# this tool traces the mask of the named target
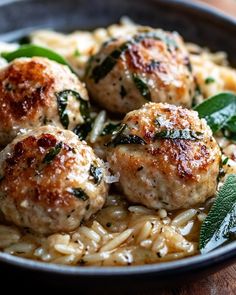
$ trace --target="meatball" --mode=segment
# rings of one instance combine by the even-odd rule
[[[16,59],[11,63],[0,70],[0,102],[1,106],[0,111],[0,145],[6,145],[21,131],[27,130],[44,125],[50,124],[61,128],[72,129],[79,124],[84,123],[84,118],[80,111],[80,106],[85,107],[88,103],[88,96],[85,87],[71,71],[68,67],[47,59],[38,57],[32,58],[24,58]]]
[[[92,98],[104,108],[114,113],[125,114],[130,111],[139,108],[148,101],[157,102],[166,102],[187,107],[191,107],[196,87],[187,51],[181,38],[177,33],[172,33],[159,30],[141,33],[129,38],[120,37],[119,39],[113,39],[105,44],[97,54],[92,59],[88,67],[86,79],[87,86]]]
[[[61,231],[66,232],[73,230],[80,225],[81,221],[86,220],[103,206],[108,190],[107,184],[105,182],[105,169],[101,160],[96,156],[91,148],[84,142],[79,141],[77,137],[73,132],[53,127],[42,126],[28,133],[29,134],[19,136],[0,153],[0,211],[2,211],[6,219],[21,227],[27,227],[38,233],[52,233]]]
[[[119,185],[128,199],[133,202],[142,204],[150,208],[163,208],[171,210],[190,207],[198,203],[204,202],[207,198],[214,195],[216,191],[217,181],[221,156],[220,149],[212,135],[212,132],[204,119],[199,119],[197,112],[172,105],[159,103],[150,103],[145,105],[141,109],[130,112],[126,115],[120,128],[108,144],[109,148],[108,161],[113,172],[120,174]]]

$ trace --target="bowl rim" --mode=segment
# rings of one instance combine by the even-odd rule
[[[20,257],[14,256],[8,253],[0,252],[0,263],[4,263],[7,265],[12,265],[17,267],[35,271],[42,271],[46,273],[53,273],[65,276],[77,276],[96,277],[125,276],[148,275],[152,274],[159,275],[157,274],[164,275],[172,273],[182,273],[191,270],[191,271],[201,269],[219,264],[228,261],[233,262],[236,258],[236,240],[211,252],[206,254],[200,254],[178,260],[144,265],[121,266],[117,267],[112,266],[91,266],[87,267],[81,266],[73,266],[61,265],[38,261]],[[211,18],[211,21],[219,22],[227,28],[236,30],[236,18],[226,14],[215,8],[199,2],[194,3],[187,0],[150,0],[155,4],[159,4],[163,6],[181,9],[185,13],[192,12],[190,13],[200,14],[205,18]],[[22,2],[35,2],[43,0],[4,0],[0,5],[1,7],[10,5],[19,4]]]
[[[17,267],[22,267],[29,270],[39,271],[43,271],[47,273],[54,273],[72,276],[78,275],[87,277],[116,276],[128,275],[133,276],[143,274],[143,275],[152,273],[164,275],[173,271],[175,274],[184,272],[188,270],[194,270],[207,268],[209,266],[213,266],[230,259],[233,262],[236,257],[236,240],[209,253],[196,255],[178,260],[144,265],[122,266],[76,266],[62,265],[38,261],[15,256],[0,251],[0,262],[4,262],[7,264],[13,265]]]
[[[194,2],[187,0],[152,0],[152,2],[160,3],[163,5],[173,6],[174,4],[183,9],[191,11],[195,10],[195,12],[197,12],[202,15],[200,16],[210,17],[214,16],[215,17],[219,19],[217,20],[223,21],[231,25],[236,25],[236,18],[233,16],[207,3],[203,2]],[[27,0],[30,1],[34,1],[32,0]]]

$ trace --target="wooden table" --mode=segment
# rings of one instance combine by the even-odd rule
[[[236,295],[236,264],[230,267],[229,267],[224,270],[219,272],[204,279],[188,285],[185,285],[181,287],[168,290],[164,290],[156,293],[158,295]],[[135,294],[138,295],[150,295],[147,293],[143,294]]]
[[[236,17],[236,0],[195,0],[193,1],[199,2],[203,2],[209,5],[211,5],[219,9],[220,9],[229,14],[232,16]],[[192,0],[188,0],[190,1]]]

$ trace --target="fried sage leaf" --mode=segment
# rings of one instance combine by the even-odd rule
[[[77,198],[83,201],[85,201],[89,199],[88,195],[85,193],[83,189],[79,188],[72,188],[71,191],[72,189],[72,194]]]
[[[73,130],[73,132],[77,135],[80,140],[82,140],[86,139],[86,138],[88,134],[92,129],[92,123],[93,123],[91,119],[90,121],[88,121],[82,124],[78,124]]]
[[[200,132],[196,132],[188,129],[177,130],[177,129],[170,130],[170,129],[168,130],[164,130],[159,132],[155,134],[154,139],[178,139],[193,140],[193,141],[202,139],[203,137],[203,133]]]
[[[116,64],[119,58],[124,51],[128,48],[129,44],[129,42],[124,42],[120,47],[116,49],[109,55],[98,65],[92,70],[91,78],[97,83],[107,75],[113,68]]]
[[[60,152],[62,148],[63,143],[61,142],[60,142],[53,148],[51,148],[45,156],[43,160],[43,163],[47,164],[51,163],[54,159]]]
[[[215,201],[208,215],[201,226],[199,246],[201,253],[207,253],[212,250],[220,246],[225,243],[236,239],[236,182],[236,174],[232,174],[227,177],[225,182],[219,191]]]
[[[102,170],[101,168],[96,166],[92,164],[90,167],[90,171],[89,169],[90,175],[94,178],[94,182],[97,184],[99,184],[101,182],[102,178]]]
[[[113,133],[120,125],[120,123],[107,123],[104,128],[101,134],[101,136],[105,136]]]
[[[143,79],[136,74],[133,74],[133,80],[136,87],[140,93],[146,100],[151,101],[151,94],[147,84],[143,81]]]
[[[66,110],[68,97],[67,94],[68,93],[60,92],[58,93],[56,93],[58,107],[58,111],[60,119],[61,124],[62,124],[65,129],[68,129],[69,123],[69,117]]]
[[[208,84],[206,85],[211,84],[215,82],[215,79],[212,77],[207,77],[205,80],[205,84]]]
[[[123,144],[136,144],[145,145],[146,143],[142,138],[136,135],[121,135],[123,136],[116,137],[110,144],[110,145],[115,146]]]
[[[114,147],[118,145],[127,144],[136,144],[145,145],[146,143],[142,138],[136,135],[128,135],[124,134],[124,132],[127,127],[127,125],[126,124],[122,124],[118,130],[113,133],[112,140],[106,145]]]
[[[65,127],[63,128],[68,129],[69,123],[69,116],[68,116],[66,108],[68,103],[68,98],[70,95],[80,102],[80,113],[85,123],[89,122],[90,120],[90,106],[88,101],[83,99],[79,93],[73,90],[63,90],[63,91],[56,93],[58,107],[58,111],[60,118],[61,124]]]
[[[198,112],[200,118],[204,118],[214,133],[222,129],[228,129],[229,131],[236,130],[236,95],[232,93],[221,93],[208,99],[203,102],[195,107],[194,110]]]

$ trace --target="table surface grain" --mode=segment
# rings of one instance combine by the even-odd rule
[[[181,287],[168,290],[163,290],[155,294],[162,295],[236,295],[236,264],[229,267],[219,272],[194,283],[188,284]],[[148,293],[143,294],[136,294],[139,295],[148,295]]]
[[[204,3],[208,5],[214,6],[214,7],[223,11],[231,15],[232,16],[236,17],[236,0],[194,0],[195,2],[199,2]],[[191,1],[193,0],[188,0]]]

